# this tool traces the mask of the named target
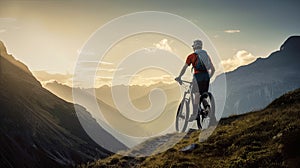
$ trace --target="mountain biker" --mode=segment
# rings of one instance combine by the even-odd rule
[[[195,40],[192,46],[194,51],[195,52],[187,56],[186,62],[181,71],[178,77],[174,79],[180,83],[182,83],[181,78],[184,74],[188,66],[192,65],[194,69],[193,82],[192,92],[195,96],[195,100],[193,106],[193,113],[189,119],[189,121],[194,121],[197,117],[198,111],[198,105],[200,98],[200,95],[203,95],[203,93],[208,92],[209,87],[210,79],[214,74],[215,73],[215,69],[210,58],[205,50],[202,49],[202,45],[203,45],[201,40]],[[208,95],[201,96],[201,98],[203,97],[203,101],[204,111],[207,115],[210,111],[210,107],[206,99],[207,99]],[[211,119],[211,123],[217,122],[214,114],[213,113]]]

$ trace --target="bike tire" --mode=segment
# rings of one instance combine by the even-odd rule
[[[208,96],[209,96],[210,108],[210,112],[209,116],[213,115],[211,114],[215,115],[215,100],[213,96],[210,92],[207,92]],[[197,125],[198,129],[202,129],[203,123],[203,121],[207,118],[203,118],[203,115],[198,114],[196,121],[197,119]],[[199,105],[203,104],[202,103],[200,98],[200,100]],[[209,119],[208,128],[210,125],[210,121]]]
[[[215,100],[212,94],[213,93],[208,92],[210,100],[211,105],[211,109],[209,110],[211,110],[211,114],[214,114],[215,116],[215,107],[216,109],[215,104]]]
[[[189,111],[188,102],[187,100],[182,100],[182,101],[179,106],[177,111],[176,120],[176,131],[179,132],[185,132],[188,124],[189,115]],[[182,120],[182,121],[179,120],[183,119]]]
[[[215,114],[216,110],[215,111],[216,107],[215,104],[215,100],[213,96],[210,92],[208,92],[210,99],[211,107],[211,111],[209,115],[210,118],[209,127],[212,125],[216,124],[217,123],[212,123],[212,117],[214,117],[214,122],[217,122]],[[213,115],[215,116],[212,116]]]
[[[202,115],[198,114],[196,121],[197,121],[197,125],[198,129],[202,129],[202,123],[203,119],[202,121]]]

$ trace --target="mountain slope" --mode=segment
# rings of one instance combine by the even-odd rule
[[[54,95],[42,87],[40,83],[33,77],[31,73],[25,65],[15,60],[12,56],[7,54],[4,45],[0,42],[0,100],[0,145],[0,159],[1,167],[48,167],[73,166],[79,163],[93,160],[96,158],[102,158],[112,154],[98,145],[89,137],[83,129],[77,117],[73,104],[68,103]],[[101,133],[97,136],[100,140],[102,136],[109,137],[109,143],[116,145],[116,148],[122,149],[126,149],[126,147],[100,127],[87,111],[83,108],[80,108],[80,116],[85,122],[89,122],[93,127]]]
[[[173,147],[162,153],[147,157],[134,158],[126,156],[114,155],[103,160],[87,164],[86,167],[223,167],[300,167],[300,149],[298,144],[300,140],[300,88],[292,92],[288,93],[275,100],[263,110],[221,119],[220,123],[209,138],[205,141],[200,143],[198,138],[200,131],[193,132]],[[143,150],[143,146],[148,146],[166,138],[166,136],[155,138],[140,146],[140,150]],[[196,148],[190,152],[180,152],[182,148],[192,143],[196,143]],[[181,134],[170,134],[169,139],[175,138]]]
[[[285,93],[300,87],[300,68],[299,64],[300,60],[300,36],[293,36],[288,38],[280,48],[280,50],[272,53],[268,58],[260,58],[248,65],[240,67],[234,71],[226,73],[227,89],[227,96],[225,108],[223,114],[224,117],[236,114],[241,114],[247,112],[264,108],[276,98]]]
[[[132,136],[149,136],[149,134],[155,134],[163,129],[167,129],[174,123],[175,111],[177,110],[180,98],[180,92],[178,84],[170,84],[158,83],[148,86],[139,86],[135,85],[127,87],[123,85],[114,86],[115,93],[122,93],[118,91],[128,90],[131,100],[125,100],[123,98],[119,105],[120,106],[116,106],[114,101],[112,92],[111,87],[105,86],[95,89],[98,104],[100,108],[101,112],[110,125],[110,126],[122,133]],[[150,107],[151,102],[153,106],[152,109],[148,113],[144,113],[144,117],[155,114],[156,114],[162,110],[157,110],[157,107],[162,107],[163,104],[155,106],[153,102],[154,99],[160,100],[162,97],[161,95],[155,96],[154,94],[150,95],[151,91],[155,88],[160,89],[166,96],[166,103],[163,110],[165,110],[155,120],[147,122],[141,123],[123,115],[122,114],[119,109],[126,110],[130,109],[131,102],[138,110],[145,110]],[[64,99],[72,102],[72,88],[57,82],[52,82],[47,84],[43,86],[51,91],[51,92]],[[90,89],[83,89],[75,88],[75,90],[81,94],[81,102],[77,101],[77,103],[87,108],[96,118],[101,120],[103,117],[96,115],[100,114],[95,110],[92,110],[93,106],[89,102],[90,99],[88,95]],[[129,146],[133,146],[138,142],[134,140],[134,144],[126,144]],[[152,97],[152,102],[150,100],[149,97]]]
[[[163,90],[168,96],[168,102],[177,101],[180,99],[180,92],[179,88],[177,84],[175,84],[157,83],[149,86],[145,86],[133,85],[128,87],[124,85],[122,85],[114,86],[114,89],[119,90],[128,90],[131,101],[137,108],[144,109],[148,108],[151,104],[149,100],[149,95],[152,90],[158,88]],[[60,83],[56,81],[52,81],[54,82],[49,82],[44,85],[44,87],[56,95],[65,100],[69,102],[73,102],[72,92],[72,88],[66,85]],[[113,99],[112,91],[112,87],[106,85],[95,89],[96,97],[103,103],[112,107],[115,107],[115,103]],[[80,90],[84,90],[86,89],[82,89]],[[77,89],[79,88],[74,88]]]

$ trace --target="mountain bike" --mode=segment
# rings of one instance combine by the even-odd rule
[[[192,94],[192,90],[193,82],[183,80],[182,79],[181,84],[185,89],[184,93],[183,98],[180,103],[177,111],[176,120],[176,124],[175,124],[177,132],[184,132],[186,131],[190,116],[190,106],[191,104],[193,108],[194,101],[194,97]],[[198,107],[198,114],[196,120],[198,129],[204,129],[205,127],[209,127],[210,123],[210,119],[214,114],[215,116],[215,101],[213,95],[209,92],[204,92],[200,97],[200,99]],[[202,104],[204,97],[207,100],[210,107],[210,110],[208,114],[206,114],[204,109],[203,102]]]

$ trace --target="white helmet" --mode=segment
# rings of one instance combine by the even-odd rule
[[[201,48],[202,50],[202,46],[203,44],[201,40],[195,40],[192,46],[194,48]]]

